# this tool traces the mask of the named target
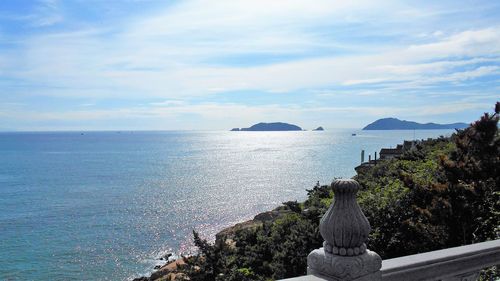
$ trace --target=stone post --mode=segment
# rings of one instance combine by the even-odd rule
[[[361,186],[354,180],[335,180],[331,185],[334,193],[334,201],[330,207],[321,219],[319,229],[324,240],[322,248],[314,250],[307,257],[308,273],[329,280],[342,281],[372,281],[381,280],[381,274],[380,270],[382,261],[379,255],[373,251],[367,250],[365,242],[371,229],[369,222],[362,212],[356,200],[356,194]]]

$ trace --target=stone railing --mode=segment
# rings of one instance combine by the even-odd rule
[[[307,258],[309,275],[285,280],[290,281],[318,281],[322,280],[371,281],[463,281],[471,281],[476,280],[481,269],[500,264],[500,240],[486,242],[408,256],[382,261],[378,254],[367,249],[365,244],[370,230],[370,225],[356,201],[356,194],[359,189],[359,184],[353,180],[337,180],[332,183],[334,194],[334,201],[320,221],[320,232],[324,240],[323,247],[312,251]]]

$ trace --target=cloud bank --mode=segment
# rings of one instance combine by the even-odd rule
[[[381,4],[373,1],[305,1],[301,0],[255,1],[225,0],[220,1],[188,0],[162,5],[149,2],[131,2],[124,5],[93,0],[85,5],[67,2],[47,1],[33,3],[32,7],[8,7],[0,16],[0,21],[5,28],[0,29],[0,116],[0,127],[24,129],[178,129],[221,129],[244,126],[252,122],[277,120],[337,127],[360,127],[376,118],[394,116],[421,121],[470,121],[483,111],[488,110],[499,95],[500,51],[500,6],[485,1],[476,3],[387,1]],[[346,122],[335,122],[346,114],[358,116]],[[30,11],[26,17],[18,12],[25,8]]]

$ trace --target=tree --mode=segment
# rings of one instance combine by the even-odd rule
[[[453,214],[449,223],[451,233],[460,233],[452,237],[451,245],[458,245],[499,238],[500,215],[500,140],[498,128],[500,109],[500,102],[496,102],[494,114],[485,113],[480,119],[464,130],[458,130],[453,139],[457,149],[448,157],[441,157],[441,164],[445,173],[448,186],[447,195],[452,206]]]

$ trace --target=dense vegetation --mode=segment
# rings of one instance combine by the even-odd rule
[[[500,103],[496,103],[495,114],[486,114],[466,129],[457,131],[453,136],[420,142],[398,159],[381,161],[374,167],[361,171],[355,178],[363,187],[358,196],[358,201],[372,226],[368,247],[380,254],[383,259],[429,251],[500,238],[500,138],[498,128]],[[213,245],[202,239],[194,232],[195,243],[199,248],[201,254],[186,259],[186,265],[180,269],[192,280],[274,280],[306,274],[306,258],[310,251],[321,246],[322,240],[318,231],[319,220],[332,201],[333,196],[330,187],[318,184],[308,191],[308,199],[303,203],[287,202],[277,209],[284,213],[276,219],[265,223],[260,227],[240,230],[232,237],[231,244],[221,238]],[[490,270],[489,275],[499,274]]]

